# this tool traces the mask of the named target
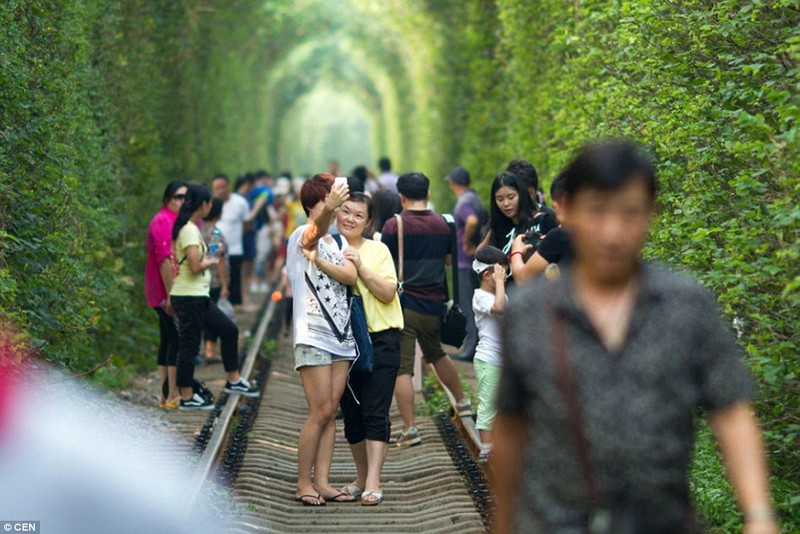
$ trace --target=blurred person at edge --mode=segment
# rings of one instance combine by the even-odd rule
[[[695,281],[642,261],[639,256],[655,212],[656,178],[652,163],[631,143],[612,141],[588,146],[577,154],[566,170],[565,193],[561,208],[573,242],[574,259],[557,280],[540,278],[517,289],[502,328],[504,361],[499,387],[491,464],[496,508],[491,530],[496,534],[514,532],[582,533],[605,521],[603,532],[652,534],[701,531],[691,509],[688,479],[697,409],[704,409],[725,461],[728,477],[740,503],[746,534],[775,534],[779,531],[769,495],[767,466],[762,437],[750,403],[755,388],[730,330],[720,317],[715,299]],[[533,345],[527,332],[544,332]]]
[[[41,531],[63,534],[131,534],[168,532],[176,534],[212,534],[226,530],[222,514],[203,497],[195,507],[185,484],[193,475],[177,436],[175,443],[163,428],[153,427],[151,418],[130,407],[92,393],[85,384],[56,373],[44,370],[14,347],[16,334],[0,327],[0,500],[4,524],[12,526],[10,520],[38,521]],[[57,405],[39,393],[43,387],[61,401]],[[153,468],[154,453],[168,470]]]
[[[382,502],[381,474],[391,434],[390,410],[395,382],[400,363],[400,333],[404,326],[402,309],[397,291],[397,276],[391,254],[386,245],[365,236],[374,216],[372,202],[365,194],[353,193],[340,209],[338,216],[338,229],[349,244],[342,254],[356,266],[358,277],[353,293],[361,297],[374,353],[374,368],[371,373],[351,372],[349,376],[349,389],[342,395],[341,406],[344,417],[345,436],[350,446],[357,470],[356,480],[340,491],[361,498],[362,505],[376,505]]]
[[[173,275],[171,263],[172,239],[171,235],[174,222],[184,201],[187,189],[185,181],[172,181],[166,186],[162,198],[162,207],[149,223],[146,239],[146,261],[144,283],[144,290],[148,306],[154,309],[159,318],[160,340],[157,361],[159,381],[161,393],[160,407],[163,407],[168,398],[178,397],[176,386],[176,376],[178,349],[178,331],[175,322],[175,314],[169,296],[173,281]]]

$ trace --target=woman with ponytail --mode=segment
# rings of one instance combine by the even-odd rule
[[[209,299],[210,283],[209,268],[216,265],[218,258],[209,256],[207,246],[197,225],[198,220],[207,215],[212,206],[210,189],[201,184],[188,184],[186,196],[172,230],[174,262],[178,265],[170,295],[170,299],[178,317],[179,329],[179,344],[177,368],[177,385],[180,397],[176,399],[168,399],[169,404],[179,404],[180,409],[212,409],[213,405],[209,400],[194,392],[194,360],[200,345],[203,329],[209,325],[220,335],[223,364],[227,375],[225,391],[229,393],[240,393],[247,396],[258,396],[258,392],[254,389],[240,376],[238,366],[238,327]]]

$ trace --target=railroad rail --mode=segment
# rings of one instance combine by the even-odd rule
[[[189,490],[196,507],[204,504],[203,494],[211,479],[232,489],[234,514],[228,532],[322,532],[339,533],[416,531],[438,533],[485,533],[488,518],[489,496],[482,469],[477,460],[480,443],[472,418],[459,418],[452,395],[442,386],[452,407],[452,416],[419,417],[417,424],[423,437],[423,445],[402,449],[390,448],[383,474],[384,503],[377,507],[366,507],[355,504],[333,504],[317,509],[300,506],[294,499],[297,435],[306,415],[306,403],[301,383],[294,369],[290,341],[269,327],[280,307],[269,298],[263,309],[242,367],[242,375],[253,381],[254,369],[261,374],[255,380],[262,389],[259,399],[222,394],[214,412],[208,416],[204,429],[197,438],[195,449],[201,452]],[[339,421],[331,478],[334,488],[353,482],[355,471],[349,449],[342,433],[342,425]],[[257,357],[266,336],[278,338],[279,346],[271,363]],[[393,414],[393,427],[400,427],[399,413]]]
[[[196,467],[188,490],[191,496],[192,509],[199,502],[199,498],[206,484],[213,479],[223,457],[224,451],[230,442],[231,430],[239,412],[243,402],[250,402],[250,398],[237,394],[223,394],[228,396],[220,413],[212,413],[207,424],[212,430],[210,436],[204,437],[205,446]],[[257,322],[256,334],[251,338],[250,346],[241,368],[241,375],[250,380],[266,333],[275,313],[276,307],[276,302],[268,298]],[[263,395],[263,383],[261,387]]]

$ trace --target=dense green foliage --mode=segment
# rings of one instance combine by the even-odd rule
[[[439,178],[457,163],[469,168],[481,193],[487,195],[491,178],[514,156],[532,160],[547,183],[578,147],[596,138],[627,135],[652,149],[661,178],[660,213],[647,254],[690,271],[719,296],[721,310],[735,325],[761,390],[757,406],[769,440],[777,499],[790,529],[800,529],[798,480],[800,476],[800,316],[800,90],[800,9],[794,0],[583,1],[529,0],[298,0],[293,2],[250,0],[132,0],[120,3],[79,0],[10,0],[0,5],[0,307],[4,320],[13,323],[46,358],[79,373],[101,366],[96,376],[117,384],[127,365],[152,366],[155,315],[145,308],[142,287],[144,233],[166,183],[172,179],[204,180],[219,169],[232,174],[248,168],[282,166],[281,156],[309,124],[293,125],[304,96],[321,86],[349,95],[371,114],[374,156],[389,153],[399,169],[421,169],[433,179],[438,206],[450,202]],[[717,458],[709,441],[701,440],[693,485],[705,511],[719,529],[732,529],[733,503],[718,486]]]

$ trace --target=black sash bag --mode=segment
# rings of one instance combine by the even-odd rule
[[[453,293],[453,300],[448,299],[442,319],[441,330],[441,342],[445,344],[458,348],[463,344],[467,334],[467,322],[466,317],[460,308],[458,303],[459,289],[458,284],[457,261],[457,246],[455,225],[452,216],[448,215],[444,217],[451,231],[451,258]],[[445,281],[445,290],[447,293],[447,285]]]
[[[356,345],[357,357],[350,369],[355,372],[370,373],[374,370],[374,352],[368,329],[362,297],[353,295],[351,286],[347,286],[347,291],[350,313],[349,326]],[[323,314],[337,337],[341,342],[345,339],[346,333],[340,336],[339,332],[319,298],[313,285],[306,275],[312,292],[319,302]],[[334,233],[333,238],[342,251],[343,243],[340,235]]]

